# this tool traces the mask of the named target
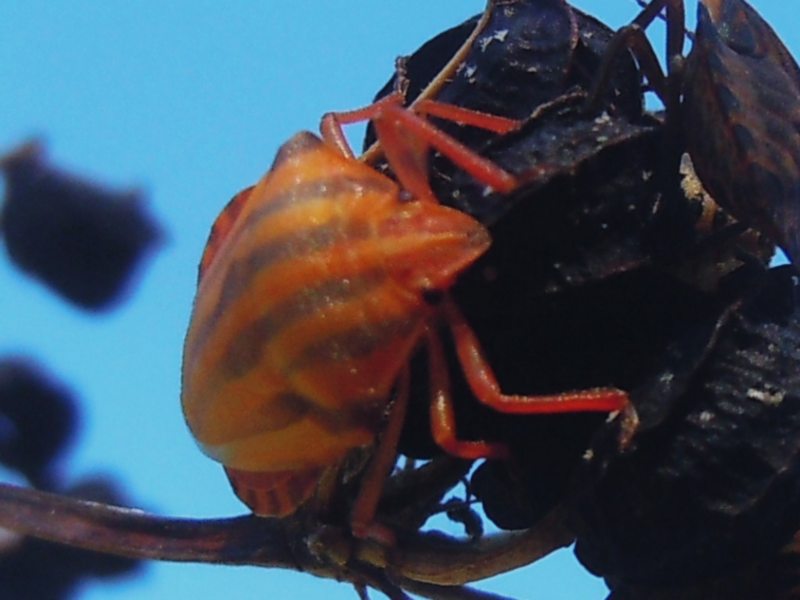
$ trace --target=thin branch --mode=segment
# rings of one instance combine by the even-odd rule
[[[225,519],[204,520],[163,518],[134,509],[112,506],[0,483],[0,526],[37,538],[90,550],[134,558],[186,562],[212,562],[230,564],[249,564],[289,568],[297,568],[292,556],[291,532],[285,521],[247,516]]]
[[[397,547],[390,548],[368,541],[354,541],[347,532],[318,523],[307,524],[294,519],[271,519],[252,516],[210,520],[163,518],[132,509],[111,506],[8,485],[0,484],[0,526],[27,535],[80,548],[141,559],[278,567],[309,572],[318,576],[343,580],[392,592],[401,599],[400,589],[431,598],[445,600],[498,600],[499,596],[467,588],[463,585],[529,564],[556,549],[568,545],[573,540],[560,510],[556,510],[534,527],[522,532],[502,533],[470,542],[438,533],[416,533],[400,535]]]
[[[435,532],[419,533],[401,541],[391,554],[391,561],[383,561],[375,553],[377,546],[367,544],[360,546],[356,555],[359,560],[380,566],[404,577],[416,581],[442,585],[460,585],[481,580],[528,565],[558,549],[570,545],[575,537],[565,524],[564,511],[557,508],[531,528],[522,531],[502,533],[483,537],[474,541],[465,541]]]

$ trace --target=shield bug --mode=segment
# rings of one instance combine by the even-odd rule
[[[674,149],[688,152],[702,183],[716,201],[743,223],[769,235],[795,262],[800,256],[800,237],[798,207],[800,203],[800,69],[772,28],[744,0],[701,0],[698,4],[697,27],[691,52],[685,59],[681,56],[684,34],[684,8],[682,0],[654,0],[648,4],[632,24],[620,31],[614,47],[609,53],[608,66],[623,46],[634,49],[654,91],[663,99],[667,110],[667,124],[676,142]],[[643,31],[665,6],[667,13],[667,41],[668,71],[665,77]]]
[[[385,534],[372,523],[384,476],[394,463],[407,397],[407,364],[414,349],[427,347],[433,436],[448,453],[465,458],[506,458],[508,449],[500,443],[457,439],[446,364],[436,325],[448,325],[460,363],[473,394],[488,406],[504,412],[521,414],[619,410],[627,405],[627,395],[618,389],[605,388],[545,396],[504,395],[473,333],[448,291],[458,276],[486,251],[491,241],[485,227],[467,214],[439,204],[427,181],[426,155],[432,147],[494,191],[509,192],[517,186],[516,178],[434,127],[423,115],[427,114],[502,134],[518,126],[515,121],[424,99],[405,109],[402,94],[396,92],[363,109],[323,116],[321,139],[308,132],[298,134],[281,147],[271,169],[257,185],[238,194],[217,219],[201,261],[198,291],[184,349],[182,404],[188,424],[203,450],[224,465],[237,495],[258,515],[286,516],[295,512],[339,469],[352,450],[379,444],[360,486],[350,521],[355,536]],[[355,158],[342,133],[342,124],[370,120],[397,182]]]

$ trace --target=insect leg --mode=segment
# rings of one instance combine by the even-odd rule
[[[612,78],[616,61],[624,51],[629,50],[633,52],[639,64],[641,71],[646,75],[650,87],[664,103],[667,98],[667,78],[662,69],[655,51],[646,36],[642,27],[636,24],[630,24],[619,29],[614,36],[605,51],[598,73],[595,78],[583,110],[590,114],[596,113],[600,107]]]
[[[468,173],[478,181],[502,193],[508,193],[517,187],[518,183],[515,177],[490,160],[479,155],[439,129],[418,114],[403,108],[395,106],[387,106],[385,110],[385,119],[400,131],[414,134],[417,140],[438,151],[459,167]],[[384,144],[386,153],[393,167],[389,148]],[[453,107],[461,114],[464,109]],[[440,111],[442,106],[450,106],[437,103]],[[378,128],[379,122],[374,122]],[[406,184],[401,179],[401,184]]]
[[[628,395],[624,391],[613,388],[598,388],[548,395],[529,396],[504,394],[491,368],[484,355],[477,337],[451,298],[445,298],[442,305],[444,315],[453,336],[458,357],[471,390],[481,402],[499,412],[517,414],[545,414],[571,412],[611,412],[626,409],[630,406]]]
[[[647,28],[658,16],[666,5],[667,11],[666,21],[667,25],[667,54],[668,58],[682,54],[685,31],[685,9],[683,0],[654,0],[644,5],[644,8],[631,24],[637,26],[643,30]]]
[[[394,534],[390,529],[374,520],[378,505],[385,481],[396,462],[398,445],[405,420],[408,402],[410,373],[407,365],[401,373],[396,386],[394,402],[391,407],[386,427],[382,433],[376,450],[364,475],[351,512],[351,530],[356,537],[373,539],[389,546],[395,542]]]
[[[668,112],[677,109],[680,96],[680,59],[683,49],[685,33],[685,12],[683,0],[654,0],[647,4],[637,17],[628,25],[619,29],[609,44],[593,86],[589,93],[586,108],[587,112],[596,112],[612,77],[614,63],[623,51],[630,50],[635,54],[641,70],[647,77],[650,86],[666,106]],[[652,46],[645,36],[644,31],[660,13],[666,5],[668,75],[662,70]]]
[[[496,115],[469,109],[455,105],[427,99],[416,102],[410,110],[416,114],[433,116],[463,125],[468,125],[499,134],[509,133],[520,126],[520,121]]]
[[[509,449],[505,444],[476,440],[458,440],[456,429],[455,415],[450,388],[450,384],[447,366],[441,341],[436,332],[428,330],[426,335],[431,393],[430,416],[432,434],[436,443],[449,454],[456,457],[467,459],[485,458],[500,459],[505,459],[509,457]]]
[[[372,119],[379,140],[388,161],[403,188],[412,194],[417,200],[436,201],[427,180],[427,148],[433,147],[480,182],[504,193],[512,191],[517,185],[516,178],[491,161],[480,156],[426,120],[417,111],[501,133],[510,131],[518,125],[517,121],[433,101],[422,101],[412,110],[404,107],[402,93],[396,92],[384,97],[371,105],[351,111],[323,115],[320,128],[323,138],[347,157],[354,156],[343,134],[342,125]]]
[[[377,119],[381,116],[384,107],[388,105],[395,105],[401,108],[404,100],[403,95],[398,91],[385,96],[372,104],[355,110],[336,112],[330,112],[323,115],[320,125],[320,131],[324,140],[337,149],[345,156],[349,158],[356,158],[343,132],[342,125]]]

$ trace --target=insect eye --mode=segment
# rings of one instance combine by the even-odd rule
[[[407,203],[413,201],[414,197],[412,193],[406,190],[401,190],[399,194],[399,202],[403,203]]]
[[[439,289],[432,288],[422,289],[421,296],[423,301],[430,305],[435,306],[439,304],[442,300],[444,296],[443,290]]]

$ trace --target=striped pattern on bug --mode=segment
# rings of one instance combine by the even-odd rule
[[[268,175],[254,189],[244,192],[232,202],[233,223],[220,223],[211,238],[216,241],[220,228],[228,229],[217,247],[213,240],[206,256],[185,353],[184,411],[194,434],[210,456],[235,469],[304,472],[337,461],[350,449],[372,442],[393,383],[433,310],[419,297],[420,288],[447,289],[459,272],[488,248],[489,235],[479,223],[458,211],[430,203],[402,202],[398,185],[365,165],[345,158],[310,133],[300,133],[282,147]],[[237,403],[223,402],[222,398],[235,398]]]
[[[382,434],[352,511],[353,533],[391,539],[377,524],[370,529],[382,482],[394,462],[409,386],[401,385],[393,403],[390,395],[417,345],[426,344],[429,359],[432,434],[441,447],[455,456],[505,458],[509,452],[503,444],[457,438],[446,364],[433,322],[440,318],[449,325],[466,378],[477,399],[498,410],[525,414],[577,411],[613,411],[628,405],[625,392],[609,388],[546,396],[504,396],[475,337],[447,292],[459,274],[487,250],[491,239],[485,227],[467,214],[438,204],[427,182],[426,156],[428,147],[436,148],[483,183],[507,193],[517,184],[512,176],[439,131],[417,113],[422,112],[502,133],[516,126],[516,122],[430,101],[418,104],[415,111],[404,108],[401,94],[393,94],[361,110],[325,115],[322,126],[324,141],[310,133],[299,133],[281,148],[270,171],[259,183],[236,196],[217,219],[201,262],[199,287],[184,350],[182,405],[186,420],[204,452],[224,465],[237,495],[259,515],[288,516],[311,497],[329,472],[335,471],[351,450],[370,446]],[[342,124],[370,118],[399,184],[354,158],[341,132]]]

